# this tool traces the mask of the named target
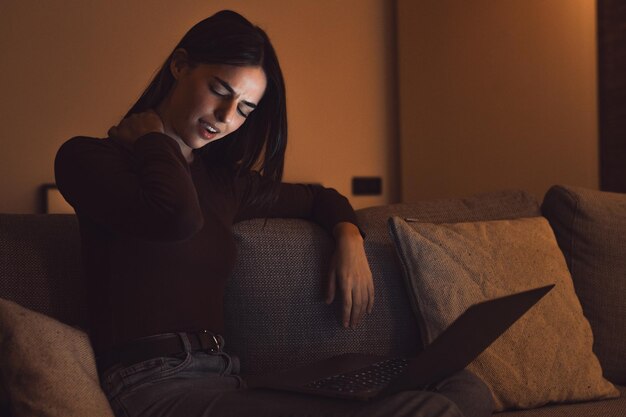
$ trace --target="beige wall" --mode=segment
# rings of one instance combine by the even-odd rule
[[[208,1],[174,0],[155,1],[91,0],[63,0],[48,2],[29,0],[2,0],[0,4],[0,111],[2,126],[0,138],[0,212],[33,212],[36,207],[36,194],[39,184],[53,182],[53,158],[60,144],[69,137],[77,135],[104,136],[109,127],[117,122],[147,84],[149,78],[189,27],[201,19],[223,8],[236,9],[267,30],[278,52],[286,77],[290,118],[290,143],[287,156],[285,180],[292,181],[319,182],[337,189],[348,196],[356,207],[384,204],[396,198],[397,174],[394,113],[393,76],[392,2],[384,0],[321,0],[317,1],[251,0]],[[384,193],[381,197],[350,197],[351,177],[356,176],[382,176]]]
[[[399,69],[401,130],[402,198],[408,202],[423,198],[455,196],[507,188],[523,188],[540,198],[551,184],[560,183],[598,188],[598,159],[595,2],[591,0],[446,0],[430,1],[398,0]]]

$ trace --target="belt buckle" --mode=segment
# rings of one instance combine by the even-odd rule
[[[218,338],[215,334],[207,330],[202,330],[198,333],[198,337],[201,343],[202,350],[209,352],[220,352],[222,347]]]

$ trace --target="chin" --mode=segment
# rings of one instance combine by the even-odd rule
[[[194,136],[183,139],[186,146],[192,149],[199,149],[206,145],[208,142],[207,140]]]

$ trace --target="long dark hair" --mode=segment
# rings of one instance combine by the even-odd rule
[[[174,49],[181,48],[185,49],[192,64],[223,64],[241,66],[258,66],[263,69],[267,78],[267,86],[262,99],[241,127],[224,138],[210,143],[193,153],[202,157],[208,167],[220,167],[223,173],[236,177],[245,172],[258,170],[267,181],[268,187],[255,200],[261,203],[270,203],[274,198],[275,187],[269,184],[277,184],[282,178],[284,167],[284,159],[287,142],[287,119],[284,78],[275,51],[266,33],[236,12],[223,10],[199,22],[188,31]],[[167,96],[175,81],[170,69],[173,52],[172,52],[136,103],[131,108],[125,116],[155,108]]]

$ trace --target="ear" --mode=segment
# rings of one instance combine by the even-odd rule
[[[186,50],[182,48],[178,48],[172,53],[172,57],[170,61],[170,70],[174,79],[178,80],[181,74],[187,70],[190,66],[188,54]]]

